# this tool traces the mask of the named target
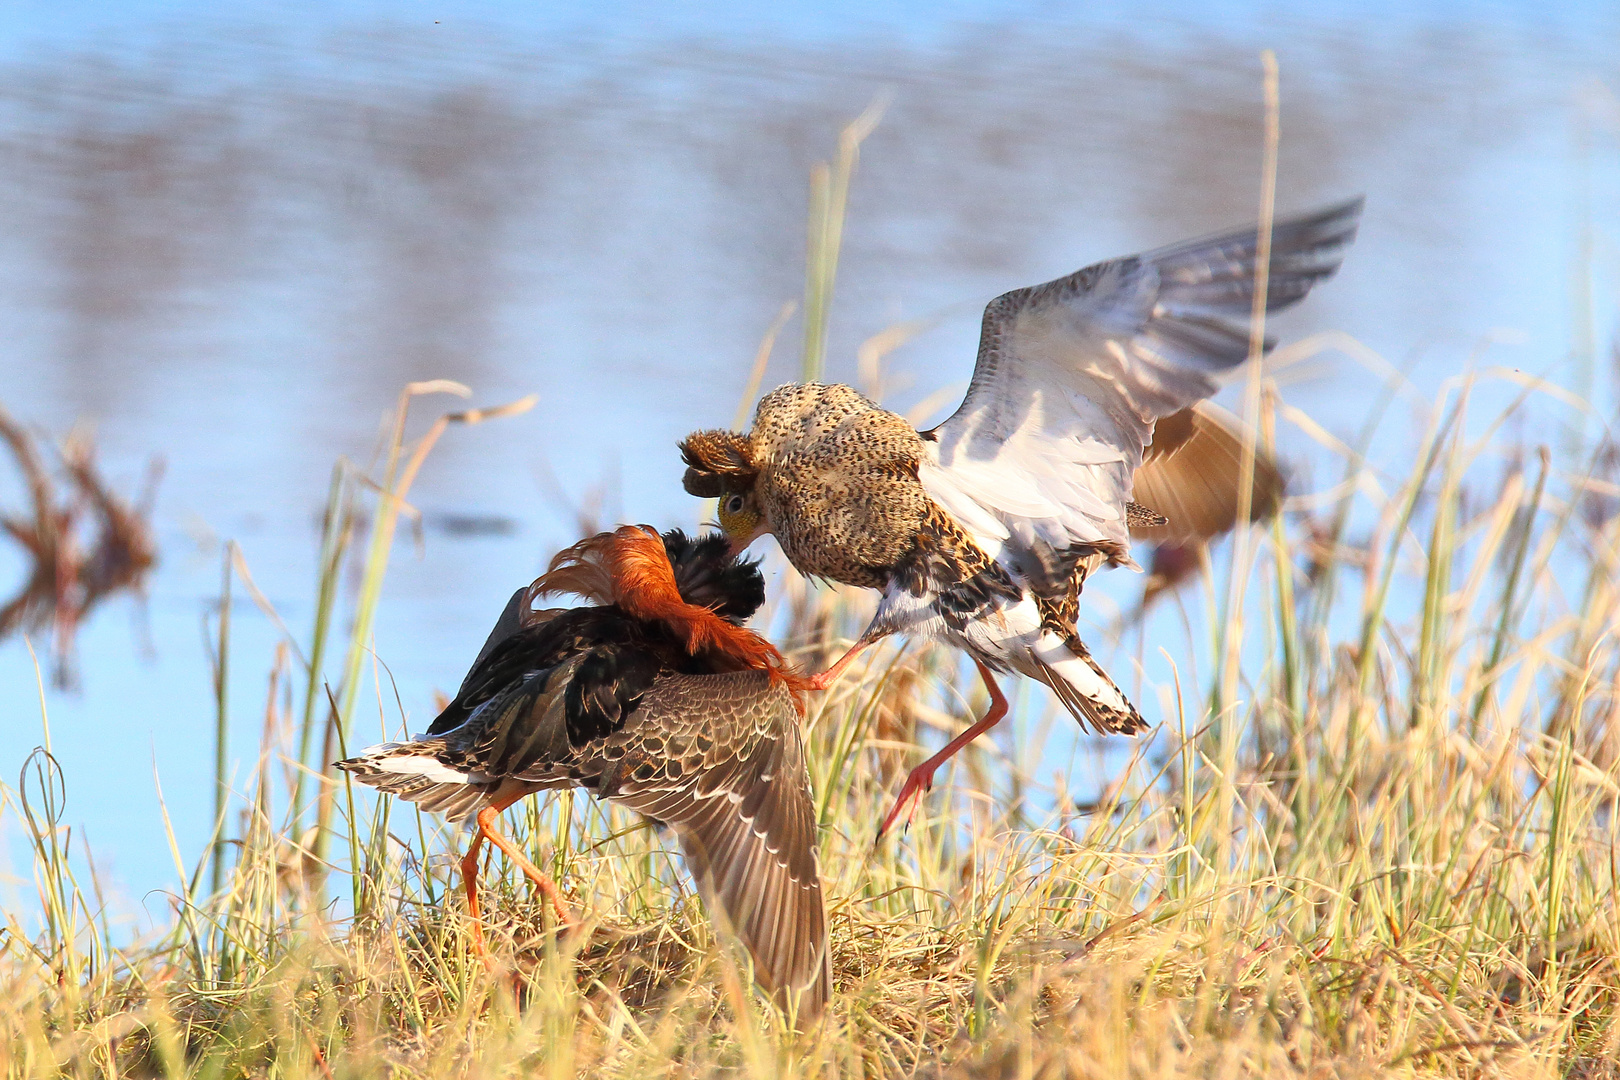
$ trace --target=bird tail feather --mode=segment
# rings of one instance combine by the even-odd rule
[[[494,785],[479,774],[459,771],[437,759],[437,753],[445,748],[442,739],[387,743],[368,748],[356,757],[336,762],[337,768],[352,775],[358,782],[414,803],[424,810],[441,813],[457,823],[469,819],[485,804]]]
[[[1135,734],[1148,726],[1135,707],[1097,662],[1076,635],[1064,640],[1049,634],[1043,636],[1042,647],[1036,650],[1037,678],[1048,685],[1080,724],[1098,733],[1117,734]]]

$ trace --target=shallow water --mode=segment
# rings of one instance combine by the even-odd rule
[[[700,508],[681,492],[674,441],[693,427],[730,423],[758,338],[783,303],[800,297],[808,168],[830,153],[840,126],[881,93],[892,103],[861,154],[833,311],[829,374],[857,380],[857,345],[898,320],[927,320],[885,372],[886,401],[910,409],[970,374],[980,308],[990,296],[1096,260],[1253,219],[1259,170],[1259,48],[1279,51],[1284,101],[1279,206],[1294,210],[1365,191],[1365,228],[1342,274],[1274,327],[1284,341],[1339,328],[1411,371],[1417,397],[1430,395],[1500,328],[1516,332],[1485,358],[1560,380],[1608,412],[1619,180],[1616,14],[1578,6],[1547,27],[1530,4],[1409,15],[1335,8],[1308,19],[1224,7],[1193,21],[1136,8],[1035,15],[970,5],[839,25],[792,15],[750,28],[696,12],[648,25],[611,8],[541,27],[517,22],[443,28],[375,21],[360,8],[288,28],[158,18],[136,35],[61,30],[50,47],[0,50],[0,192],[8,207],[0,252],[0,399],[19,418],[56,432],[93,422],[107,471],[131,491],[152,454],[168,463],[155,518],[164,557],[149,597],[151,657],[128,600],[108,605],[81,634],[82,690],[45,693],[75,821],[111,877],[134,899],[172,881],[152,777],[154,764],[188,859],[205,841],[212,791],[212,695],[200,625],[218,590],[220,541],[237,539],[260,586],[299,634],[311,621],[317,518],[335,457],[366,460],[402,382],[439,376],[467,383],[481,404],[540,393],[534,412],[445,436],[411,498],[425,515],[419,545],[401,536],[375,639],[413,723],[431,715],[431,690],[453,687],[506,596],[578,531],[567,505],[607,491],[600,519],[691,524]],[[233,739],[240,779],[251,771],[275,630],[249,604],[238,603],[233,628]],[[1287,385],[1287,398],[1341,434],[1356,429],[1379,387],[1364,369],[1336,354]],[[38,703],[28,652],[15,640],[0,644],[0,776],[40,740]],[[1399,469],[1415,438],[1415,405],[1401,404],[1378,454]],[[1117,573],[1087,593],[1099,625],[1141,585]],[[1304,436],[1283,431],[1303,486],[1326,467]],[[765,385],[795,377],[798,322],[785,332]],[[1582,314],[1584,235],[1596,237],[1591,312]],[[1531,439],[1554,438],[1567,413],[1536,411]],[[0,508],[19,505],[10,463],[0,466]],[[1067,763],[1075,742],[1057,725],[1049,760]],[[1185,650],[1178,616],[1163,621],[1167,649]],[[0,584],[21,573],[11,549],[0,547]]]

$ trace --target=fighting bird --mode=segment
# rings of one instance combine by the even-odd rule
[[[1205,550],[1210,542],[1233,529],[1241,520],[1264,521],[1278,513],[1287,485],[1278,461],[1262,447],[1253,447],[1247,515],[1243,501],[1244,440],[1239,420],[1211,403],[1203,402],[1158,420],[1133,484],[1133,501],[1162,511],[1163,524],[1132,525],[1131,539],[1154,544],[1141,599],[1132,618],[1140,618],[1157,597],[1194,578],[1206,564]]]
[[[830,980],[827,925],[819,876],[815,814],[798,722],[807,681],[793,672],[773,646],[741,625],[764,601],[764,583],[755,563],[737,560],[721,534],[692,539],[677,529],[661,535],[647,527],[626,526],[582,541],[556,555],[545,574],[514,595],[456,695],[421,737],[375,746],[337,765],[364,783],[473,826],[473,836],[460,866],[477,950],[485,960],[476,877],[481,843],[492,841],[542,890],[564,925],[575,921],[558,888],[494,824],[502,810],[535,791],[580,787],[672,828],[712,915],[740,939],[753,957],[756,979],[781,1002],[797,996],[800,1016],[814,1016],[827,1002]],[[582,597],[590,606],[535,611],[535,598],[563,592]]]
[[[1064,278],[1005,293],[985,309],[977,361],[966,398],[944,423],[922,432],[845,385],[812,383],[781,386],[759,402],[751,432],[698,431],[681,442],[687,492],[719,499],[719,521],[738,551],[770,532],[800,573],[882,591],[874,619],[842,659],[811,682],[823,690],[864,647],[891,633],[941,638],[969,653],[990,695],[988,712],[910,774],[878,835],[882,836],[909,800],[927,790],[937,767],[1005,716],[1007,705],[993,674],[1013,671],[1048,685],[1082,726],[1100,732],[1133,733],[1146,727],[1140,714],[1089,653],[1076,630],[1080,594],[1088,575],[1103,565],[1137,568],[1127,549],[1132,528],[1196,531],[1199,513],[1230,471],[1232,432],[1191,412],[1248,353],[1260,234],[1251,227],[1092,265]],[[1362,201],[1358,199],[1273,225],[1265,310],[1288,308],[1336,271],[1357,228]],[[1156,424],[1176,417],[1186,436],[1172,452],[1152,453]]]

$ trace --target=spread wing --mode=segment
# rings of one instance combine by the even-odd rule
[[[1236,418],[1208,402],[1165,416],[1154,425],[1153,440],[1135,474],[1132,499],[1169,519],[1165,525],[1130,528],[1132,539],[1183,544],[1210,540],[1232,529],[1238,520],[1242,469],[1243,439]],[[1280,504],[1286,483],[1275,460],[1257,448],[1252,477],[1250,520],[1262,520],[1272,515]]]
[[[1000,296],[986,308],[977,363],[967,395],[958,410],[930,434],[937,444],[918,473],[928,493],[985,544],[1032,551],[1041,542],[1060,550],[1096,543],[1122,550],[1127,537],[1125,506],[1156,421],[1215,393],[1219,378],[1246,358],[1258,239],[1253,227],[1092,265],[1070,276]],[[1289,307],[1337,269],[1356,229],[1363,200],[1355,199],[1310,215],[1278,222],[1273,228],[1267,311]],[[1169,508],[1140,501],[1173,518]]]
[[[796,714],[790,694],[759,670],[731,674],[660,677],[624,729],[607,741],[618,760],[604,768],[597,793],[673,827],[713,917],[737,936],[753,956],[757,981],[780,997],[798,990],[802,1015],[811,1016],[823,1009],[830,991],[828,932],[819,875],[815,813]]]

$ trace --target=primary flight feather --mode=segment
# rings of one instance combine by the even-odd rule
[[[760,400],[751,432],[699,431],[681,442],[689,493],[720,498],[720,522],[738,550],[769,532],[800,572],[882,591],[878,612],[850,652],[812,684],[824,688],[861,648],[889,633],[912,633],[947,640],[974,658],[992,698],[986,716],[911,773],[880,834],[944,761],[1003,716],[1007,705],[991,675],[1012,670],[1048,685],[1082,725],[1103,732],[1132,733],[1146,726],[1139,713],[1093,658],[1076,631],[1079,596],[1087,575],[1103,565],[1135,565],[1128,550],[1133,529],[1186,537],[1219,520],[1236,477],[1229,464],[1241,440],[1216,414],[1199,406],[1247,356],[1259,239],[1249,228],[1096,264],[1051,282],[1006,293],[986,306],[973,378],[961,406],[942,424],[922,433],[845,385],[812,383],[783,386]],[[1360,198],[1274,224],[1265,309],[1287,308],[1336,271],[1356,231],[1362,204]],[[1274,503],[1282,485],[1273,463],[1261,458],[1255,472],[1258,495]],[[1168,428],[1165,453],[1149,455],[1160,423]]]

